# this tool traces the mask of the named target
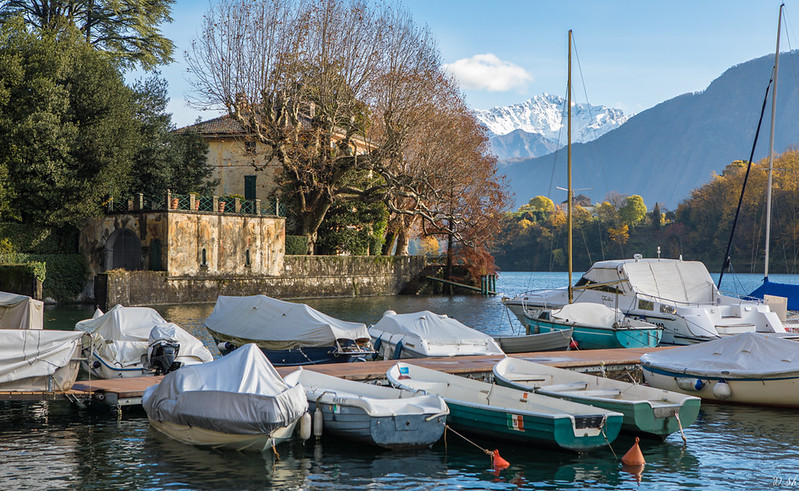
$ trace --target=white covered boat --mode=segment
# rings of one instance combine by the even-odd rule
[[[41,391],[52,392],[69,390],[77,379],[81,355],[83,333],[70,331],[61,331],[37,329],[0,329],[0,391]]]
[[[84,350],[86,360],[82,366],[94,377],[101,378],[134,377],[154,374],[158,371],[164,373],[179,366],[171,364],[191,365],[213,361],[213,355],[199,340],[175,324],[167,322],[155,309],[144,307],[125,307],[117,305],[104,314],[98,309],[92,319],[80,321],[75,325],[75,330],[91,334],[91,345]],[[169,352],[173,356],[170,362]]]
[[[444,431],[449,410],[443,399],[435,395],[429,395],[388,387],[348,380],[300,368],[283,378],[290,385],[303,385],[311,412],[319,411],[322,416],[322,433],[328,433],[389,449],[406,449],[427,447],[440,439]]]
[[[799,343],[781,336],[746,333],[693,346],[682,347],[646,354],[641,357],[641,364],[645,381],[651,386],[697,396],[707,400],[759,405],[799,407]]]
[[[264,295],[242,296],[219,296],[210,316],[204,321],[204,325],[214,339],[223,355],[247,343],[256,343],[274,366],[288,366],[312,364],[348,362],[372,357],[374,353],[365,324],[340,320],[318,311],[305,304],[282,301]]]
[[[786,332],[779,318],[764,302],[723,295],[718,290],[706,268],[701,262],[669,259],[643,259],[638,256],[634,259],[601,261],[594,264],[573,287],[575,303],[589,302],[603,304],[611,308],[617,308],[627,316],[643,320],[663,328],[661,344],[685,345],[748,332]],[[568,287],[556,289],[524,293],[504,300],[505,305],[526,325],[526,319],[537,319],[543,312],[568,305]]]
[[[446,357],[468,355],[499,355],[504,354],[497,342],[490,336],[469,327],[450,317],[427,311],[401,314],[388,310],[377,323],[369,328],[369,333],[373,340],[375,348],[383,359],[419,358],[424,357]]]
[[[160,383],[150,387],[143,394],[142,403],[151,425],[157,430],[176,440],[189,444],[211,448],[228,448],[238,450],[263,451],[291,437],[298,420],[308,411],[304,388],[298,385],[292,387],[286,384],[262,352],[253,344],[248,344],[221,358],[209,363],[185,367],[166,375]]]
[[[0,329],[43,329],[43,302],[32,298],[28,296],[4,292],[0,292]]]

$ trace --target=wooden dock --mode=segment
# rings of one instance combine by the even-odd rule
[[[140,405],[143,393],[146,388],[160,382],[163,376],[146,376],[130,378],[102,379],[76,382],[70,391],[62,392],[0,392],[0,401],[19,400],[65,400],[90,402],[91,401],[118,407],[136,405]],[[646,353],[671,348],[641,348],[639,349],[618,349],[546,352],[515,354],[510,356],[553,366],[581,371],[616,371],[638,367],[640,363],[640,356]],[[401,360],[405,362],[449,373],[462,375],[483,376],[491,372],[493,365],[502,358],[501,354],[478,356],[446,357]],[[365,381],[385,379],[385,372],[397,361],[387,360],[361,363],[344,363],[306,366],[303,368],[346,379]],[[278,373],[285,375],[297,369],[295,367],[277,367]]]

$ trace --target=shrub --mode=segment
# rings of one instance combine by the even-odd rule
[[[307,236],[301,235],[285,235],[285,255],[306,255],[308,252],[308,240]]]

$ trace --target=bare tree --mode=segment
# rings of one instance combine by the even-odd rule
[[[462,101],[456,85],[443,74],[437,48],[429,31],[416,25],[409,14],[400,8],[354,0],[255,0],[222,0],[207,14],[201,38],[194,42],[188,59],[200,105],[225,108],[247,133],[267,147],[267,159],[281,163],[298,209],[298,233],[308,236],[311,254],[319,226],[333,203],[349,200],[386,202],[393,215],[392,224],[400,239],[399,253],[407,253],[408,231],[421,220],[442,228],[442,216],[455,216],[441,212],[444,186],[463,176],[446,176],[446,168],[467,150],[456,148],[460,144],[474,145],[471,151],[485,155],[485,139],[458,140],[454,128],[466,121],[478,126]],[[482,159],[482,163],[494,168],[494,161]],[[462,223],[460,210],[453,223]]]

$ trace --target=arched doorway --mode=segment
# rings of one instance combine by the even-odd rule
[[[106,270],[118,269],[133,270],[140,270],[142,252],[141,243],[137,236],[129,229],[123,228],[117,230],[110,235],[107,241],[104,249],[105,265]]]

